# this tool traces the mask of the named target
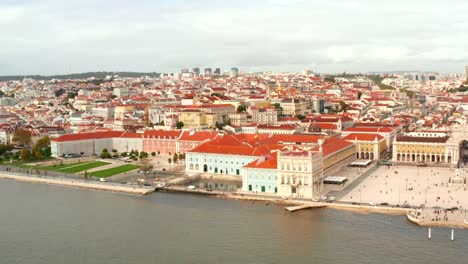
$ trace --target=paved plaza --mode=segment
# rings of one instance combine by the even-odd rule
[[[391,205],[402,205],[407,204],[411,206],[419,206],[424,205],[428,207],[433,207],[438,206],[442,208],[458,207],[461,208],[468,208],[468,187],[464,184],[449,184],[449,177],[454,174],[454,170],[450,168],[430,167],[390,166],[382,166],[355,187],[340,200],[342,201],[362,203],[387,203]],[[463,171],[462,176],[466,178],[467,174]]]

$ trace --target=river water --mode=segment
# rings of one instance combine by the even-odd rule
[[[455,229],[455,241],[450,241],[450,229],[433,229],[432,240],[427,240],[427,228],[421,228],[407,222],[405,217],[374,214],[362,214],[326,209],[312,210],[290,213],[279,206],[255,202],[224,200],[202,196],[167,193],[156,193],[145,196],[138,196],[37,184],[0,180],[0,263],[37,264],[64,264],[87,263],[111,264],[148,263],[352,263],[468,263],[468,231]]]

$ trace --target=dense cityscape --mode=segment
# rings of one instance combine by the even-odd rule
[[[379,1],[357,0],[305,1],[301,0],[223,1],[198,0],[182,1],[156,1],[0,0],[0,212],[0,263],[24,264],[235,263],[295,263],[340,264],[373,263],[381,264],[466,263],[468,237],[468,104],[467,1]]]
[[[0,142],[3,150],[2,163],[32,168],[28,173],[71,172],[78,178],[115,181],[168,188],[173,185],[212,191],[217,188],[223,191],[223,181],[233,182],[235,187],[229,190],[231,195],[254,195],[269,198],[322,200],[332,202],[339,196],[339,201],[413,207],[429,205],[460,208],[468,206],[462,199],[463,195],[433,201],[421,200],[421,192],[409,199],[398,186],[387,198],[376,191],[377,186],[370,187],[359,200],[350,193],[354,180],[382,166],[403,166],[400,171],[416,166],[423,170],[442,170],[447,179],[467,183],[463,169],[468,161],[467,127],[466,112],[468,101],[465,89],[466,75],[412,72],[408,73],[352,74],[316,74],[310,70],[299,73],[244,73],[234,67],[223,73],[220,68],[205,68],[201,73],[199,68],[183,69],[179,73],[161,74],[157,77],[124,77],[109,75],[103,78],[34,80],[27,79],[2,82]],[[177,172],[178,180],[157,176],[171,171]],[[141,176],[130,177],[132,171],[140,171]],[[201,179],[210,179],[196,185],[190,184]],[[80,164],[88,158],[101,160]],[[350,166],[360,168],[358,171],[346,169]],[[440,191],[431,194],[440,198]],[[396,191],[401,198],[396,201],[395,197]]]

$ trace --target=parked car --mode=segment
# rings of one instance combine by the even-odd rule
[[[195,186],[194,185],[190,185],[186,188],[190,190],[196,189],[195,188]]]
[[[104,178],[100,178],[100,182],[106,182],[108,181]]]

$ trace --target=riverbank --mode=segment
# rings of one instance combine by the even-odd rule
[[[185,193],[192,194],[207,195],[223,199],[227,199],[243,201],[264,202],[268,205],[273,204],[284,206],[298,206],[309,205],[312,207],[323,207],[338,210],[345,210],[363,214],[374,213],[389,215],[405,215],[409,221],[421,226],[430,227],[445,227],[468,228],[468,223],[461,221],[431,221],[414,217],[409,213],[412,209],[388,206],[375,206],[359,204],[316,202],[303,200],[289,199],[285,199],[274,196],[253,195],[244,193],[235,193],[211,190],[197,189],[188,188],[183,186],[171,186],[158,189],[162,191]],[[0,173],[0,179],[9,179],[19,181],[58,185],[62,186],[89,189],[115,192],[131,194],[144,195],[156,190],[152,187],[147,187],[127,186],[122,184],[110,183],[92,182],[73,179],[44,177],[21,175],[14,173]]]
[[[272,196],[254,195],[243,193],[234,193],[219,191],[209,191],[201,189],[191,189],[181,186],[172,186],[161,188],[161,190],[172,192],[178,192],[213,196],[217,198],[244,201],[252,201],[270,203],[279,205],[292,206],[310,205],[314,207],[324,207],[339,210],[345,210],[360,213],[377,213],[389,215],[406,215],[408,209],[396,207],[384,206],[357,205],[340,203],[314,202],[310,201],[290,199],[283,199],[279,197]]]
[[[22,175],[11,173],[6,173],[2,172],[0,175],[0,179],[7,179],[19,181],[48,184],[79,188],[107,191],[124,193],[131,194],[144,195],[153,192],[154,190],[153,188],[149,188],[133,186],[127,186],[119,184],[111,183],[91,182],[72,179],[43,177],[32,176]]]

